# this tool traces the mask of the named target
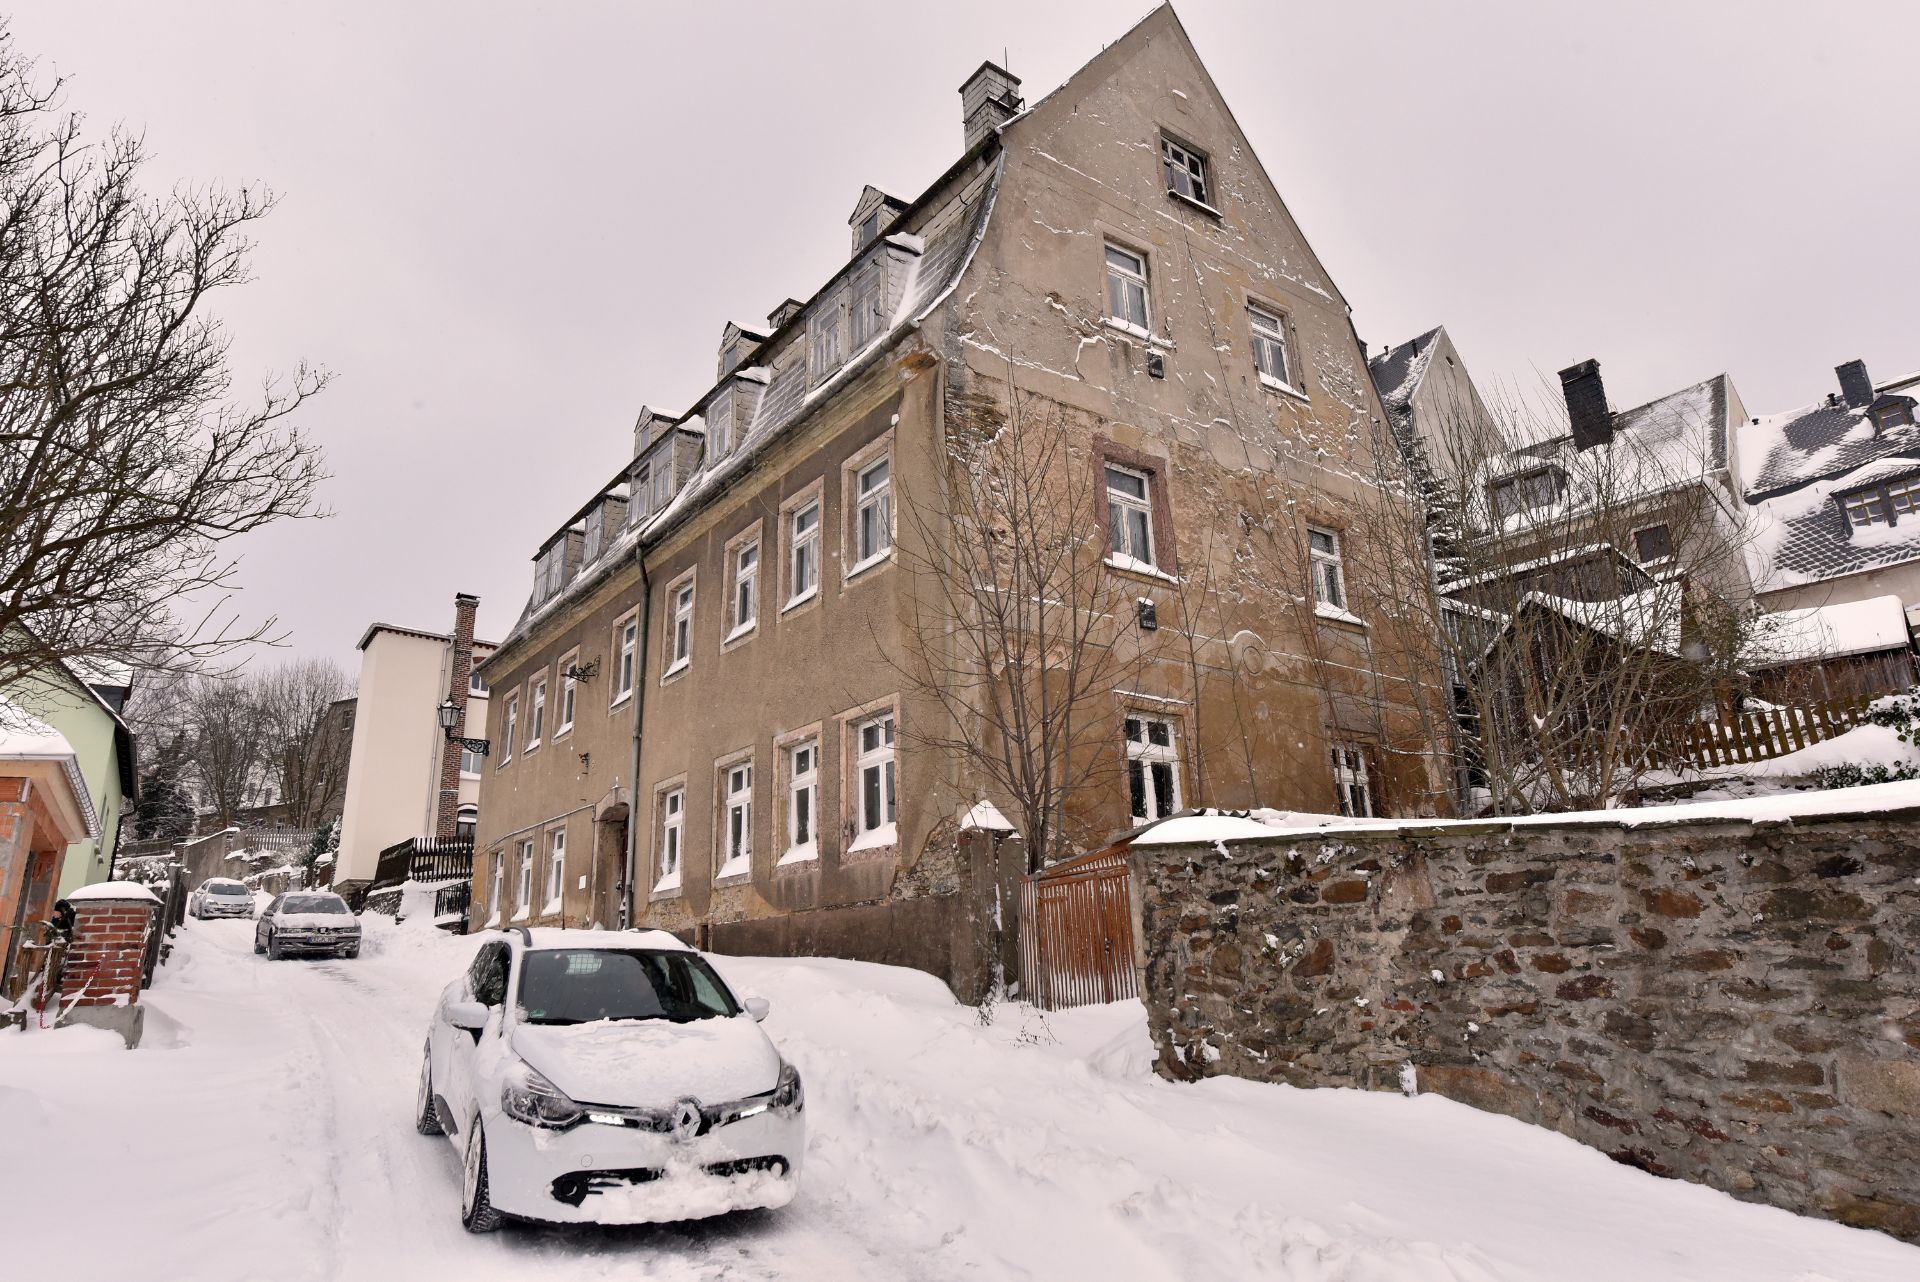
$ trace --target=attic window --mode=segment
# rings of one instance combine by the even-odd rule
[[[1211,195],[1208,184],[1205,157],[1169,138],[1162,137],[1161,145],[1167,189],[1173,195],[1204,205],[1211,205]]]
[[[1894,401],[1877,407],[1872,411],[1872,415],[1876,431],[1885,431],[1896,427],[1914,425],[1910,408],[1904,402]]]
[[[1886,493],[1878,488],[1856,492],[1843,496],[1842,502],[1851,526],[1855,528],[1864,528],[1879,524],[1892,524]]]
[[[880,225],[880,212],[876,210],[864,218],[859,224],[857,237],[858,245],[862,247],[870,243],[877,237]]]
[[[1561,496],[1561,475],[1554,468],[1542,468],[1533,471],[1495,481],[1490,488],[1495,518],[1503,520],[1509,516],[1553,503]]]
[[[733,447],[732,431],[733,425],[731,390],[722,390],[714,396],[708,405],[706,414],[710,459],[717,461],[727,456]]]
[[[1672,558],[1673,551],[1670,527],[1665,523],[1636,530],[1633,535],[1637,559],[1644,565]]]

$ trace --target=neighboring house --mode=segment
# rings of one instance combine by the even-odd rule
[[[102,830],[75,747],[62,733],[22,704],[0,696],[0,1000],[11,1001],[20,997],[32,968],[21,952],[33,923],[51,917],[67,851],[102,838]]]
[[[1768,614],[1750,641],[1745,667],[1751,678],[1750,693],[1771,703],[1798,704],[1827,699],[1858,699],[1907,692],[1916,686],[1916,665],[1911,632],[1904,604],[1895,595],[1862,600],[1784,609]]]
[[[351,722],[351,748],[334,885],[351,891],[372,881],[381,851],[407,839],[470,836],[477,824],[482,757],[451,742],[439,721],[440,704],[453,701],[460,719],[451,734],[477,738],[471,731],[486,723],[487,683],[472,669],[475,660],[493,652],[493,644],[471,639],[477,598],[464,595],[455,597],[455,630],[448,635],[375,623],[357,643],[362,656],[356,698],[336,715]]]
[[[120,715],[132,688],[132,671],[124,666],[56,664],[43,675],[9,692],[6,696],[63,736],[75,755],[97,823],[98,832],[69,846],[60,865],[57,890],[62,894],[83,885],[108,879],[124,813],[138,798],[138,769],[136,740]]]
[[[951,743],[937,742],[939,706],[901,674],[911,615],[932,596],[919,552],[945,536],[939,522],[903,518],[937,495],[960,442],[992,438],[1018,401],[1086,463],[1085,489],[1058,493],[1103,584],[1126,601],[1106,622],[1118,644],[1163,646],[1092,712],[1108,781],[1064,799],[1061,827],[1090,847],[1191,804],[1430,815],[1451,790],[1432,746],[1446,715],[1433,639],[1393,608],[1387,552],[1355,515],[1383,503],[1404,524],[1421,516],[1368,482],[1403,465],[1364,425],[1385,421],[1343,300],[1291,217],[1170,9],[1159,8],[1031,108],[1005,69],[985,63],[962,85],[963,153],[923,194],[903,201],[867,186],[854,206],[850,259],[808,299],[783,301],[760,328],[730,323],[721,334],[717,382],[687,414],[640,413],[632,460],[540,547],[528,607],[484,670],[494,689],[471,921],[660,926],[722,951],[835,954],[919,965],[972,995],[986,984],[987,961],[965,941],[1013,911],[1010,899],[957,853],[962,816],[1013,812]]]
[[[1763,603],[1772,610],[1860,601],[1890,594],[1900,597],[1912,617],[1920,617],[1920,427],[1915,414],[1920,374],[1876,387],[1858,359],[1836,368],[1840,390],[1807,407],[1750,421],[1741,428],[1740,443],[1746,499],[1752,506],[1756,532],[1750,558]]]
[[[1512,446],[1483,399],[1444,325],[1399,345],[1385,348],[1369,360],[1369,371],[1394,434],[1416,468],[1427,473],[1435,483],[1457,490],[1471,479],[1486,459],[1505,453]]]

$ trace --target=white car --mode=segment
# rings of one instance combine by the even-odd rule
[[[634,1223],[692,1219],[736,1210],[785,1206],[797,1191],[805,1140],[802,1082],[758,1025],[769,1009],[762,998],[739,999],[703,956],[666,932],[515,929],[483,942],[466,974],[445,988],[430,1024],[415,1106],[420,1133],[447,1136],[463,1156],[462,1222],[472,1233],[491,1231],[508,1217],[547,1222]]]
[[[198,919],[221,917],[253,917],[255,910],[254,891],[242,882],[234,879],[217,877],[208,879],[189,895],[189,913]]]

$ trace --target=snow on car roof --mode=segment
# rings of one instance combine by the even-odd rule
[[[533,949],[580,948],[614,949],[640,947],[671,951],[695,951],[669,932],[657,929],[614,931],[574,928],[536,927],[527,929],[526,936]],[[519,937],[522,931],[516,929],[504,932],[511,938]]]

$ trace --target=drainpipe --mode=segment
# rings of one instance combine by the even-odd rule
[[[645,672],[649,649],[650,587],[645,567],[643,540],[635,536],[635,563],[639,573],[639,602],[635,665],[635,688],[632,703],[633,720],[629,807],[626,841],[625,886],[619,924],[621,929],[628,929],[634,921],[636,896],[635,886],[639,811],[638,783],[641,764],[642,726],[647,678]]]

